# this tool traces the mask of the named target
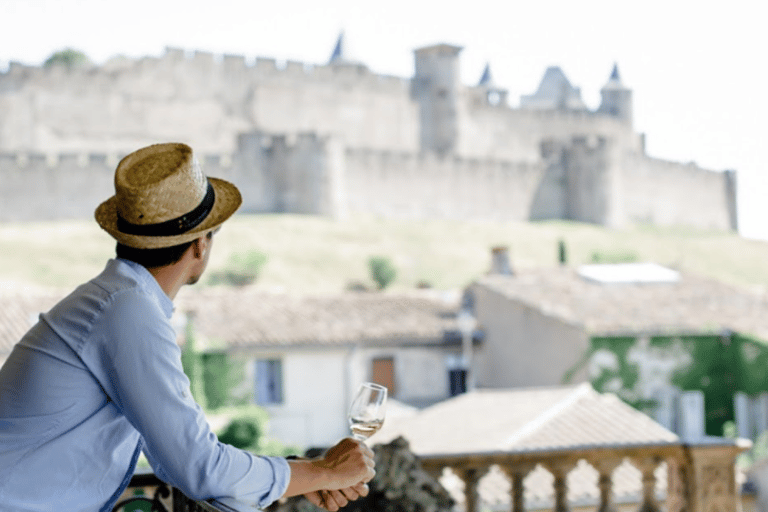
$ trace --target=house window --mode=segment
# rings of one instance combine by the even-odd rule
[[[277,405],[283,403],[283,393],[282,362],[278,359],[260,359],[256,361],[255,376],[255,395],[256,403],[260,405]]]
[[[396,396],[394,369],[394,357],[383,357],[381,358],[375,358],[372,360],[371,375],[371,381],[375,383],[380,384],[388,388],[388,396]]]

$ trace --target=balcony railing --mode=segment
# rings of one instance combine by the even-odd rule
[[[509,510],[513,512],[537,509],[565,512],[574,509],[585,509],[606,512],[629,509],[644,512],[709,512],[714,510],[724,512],[741,511],[740,490],[736,482],[735,460],[737,455],[748,448],[748,444],[721,438],[709,438],[696,443],[676,444],[657,446],[593,447],[574,450],[486,454],[467,457],[428,457],[421,460],[422,468],[438,479],[451,473],[463,482],[462,500],[464,512],[476,512],[481,509]],[[506,507],[494,507],[481,502],[480,491],[483,478],[493,473],[507,477],[509,493]],[[620,467],[626,471],[629,466],[636,474],[636,496],[630,496],[630,503],[616,503],[614,484]],[[586,472],[592,478],[595,485],[593,496],[572,497],[569,474],[580,471],[582,479],[588,466],[594,469]],[[542,482],[541,473],[549,473],[552,483],[546,496],[536,495],[531,488]]]
[[[529,510],[549,510],[563,512],[576,509],[603,512],[634,510],[641,512],[741,512],[740,489],[736,480],[735,461],[738,454],[748,448],[747,444],[722,438],[708,438],[695,443],[675,443],[651,446],[600,446],[561,450],[422,457],[416,470],[397,464],[415,457],[409,450],[406,442],[377,446],[377,475],[371,483],[372,493],[377,487],[390,490],[408,481],[423,482],[422,477],[408,478],[402,473],[427,473],[438,480],[451,473],[464,482],[462,496],[457,500],[463,512],[477,512],[481,510],[507,510],[514,512]],[[134,476],[128,489],[113,512],[184,512],[191,511],[241,512],[258,510],[247,505],[231,501],[200,502],[191,500],[150,473]],[[480,500],[482,480],[492,474],[507,479],[508,494],[505,506],[490,506]],[[574,500],[569,485],[573,473],[583,473],[587,466],[593,468],[586,472],[595,489],[591,496],[580,496]],[[635,494],[620,504],[615,501],[617,476],[628,469],[632,468]],[[299,498],[282,503],[274,512],[305,510]],[[545,496],[535,494],[529,487],[539,485],[548,480]],[[407,456],[380,456],[383,450],[406,450]],[[434,509],[434,503],[420,503],[425,511]]]
[[[113,509],[113,512],[249,512],[259,510],[248,505],[232,502],[214,501],[210,502],[193,500],[187,497],[180,491],[163,482],[152,473],[137,473],[132,478],[128,488]]]

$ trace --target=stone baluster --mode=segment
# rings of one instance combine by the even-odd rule
[[[525,508],[524,499],[524,480],[528,473],[535,468],[535,464],[516,464],[518,465],[504,466],[500,467],[506,474],[510,481],[511,486],[510,490],[511,498],[511,512],[524,512]]]
[[[575,466],[575,462],[571,461],[553,461],[551,462],[544,462],[543,465],[553,474],[554,478],[553,488],[555,501],[554,506],[554,512],[569,512],[567,497],[567,475]]]
[[[656,482],[655,471],[660,462],[659,458],[653,457],[633,461],[636,467],[641,471],[642,477],[643,500],[638,512],[660,512],[660,508],[656,501],[655,494]]]
[[[599,472],[598,487],[600,495],[600,503],[598,508],[598,512],[615,512],[613,496],[613,472],[617,466],[621,465],[621,459],[608,458],[592,462],[593,467]]]
[[[478,486],[478,482],[485,472],[477,468],[473,468],[454,468],[453,471],[465,484],[464,490],[465,502],[465,512],[476,512],[479,499]]]

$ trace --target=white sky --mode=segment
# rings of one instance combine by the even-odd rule
[[[462,45],[461,70],[464,84],[476,84],[487,61],[498,85],[509,90],[510,105],[518,106],[520,95],[534,93],[547,66],[559,64],[591,109],[598,106],[600,88],[607,80],[614,62],[618,63],[623,82],[634,91],[635,129],[646,134],[647,150],[651,156],[684,162],[692,161],[713,170],[732,169],[738,170],[741,232],[746,237],[768,239],[768,175],[761,148],[768,134],[768,73],[765,69],[768,40],[764,10],[759,1],[663,0],[628,1],[618,0],[495,0],[451,1],[389,0],[377,3],[360,0],[217,0],[213,1],[181,0],[0,0],[0,71],[12,60],[37,66],[55,51],[69,46],[82,51],[98,63],[118,54],[134,57],[161,55],[166,46],[195,50],[325,64],[340,31],[344,31],[348,50],[375,72],[410,77],[413,71],[413,49],[439,42]]]

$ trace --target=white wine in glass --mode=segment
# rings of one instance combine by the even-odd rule
[[[354,438],[360,440],[365,440],[379,430],[383,423],[385,415],[385,408],[387,396],[387,388],[378,384],[368,382],[361,384],[350,407],[348,418],[351,430]]]

